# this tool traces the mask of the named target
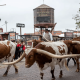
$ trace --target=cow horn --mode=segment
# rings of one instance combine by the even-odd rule
[[[72,41],[72,44],[80,44],[80,41]]]
[[[35,50],[39,53],[42,53],[51,57],[56,58],[62,58],[75,57],[80,56],[80,54],[75,54],[63,55],[56,55],[51,53],[44,50],[38,49]]]
[[[25,54],[25,52],[23,52],[22,56],[18,59],[12,62],[4,63],[1,64],[5,65],[12,65],[19,62],[24,58]]]

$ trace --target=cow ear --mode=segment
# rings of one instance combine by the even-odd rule
[[[36,39],[33,39],[32,42],[36,42]]]
[[[34,42],[34,39],[31,41]]]
[[[36,42],[36,38],[34,41]]]

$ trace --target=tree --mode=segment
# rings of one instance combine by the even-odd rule
[[[76,20],[76,25],[77,23],[76,29],[80,29],[80,7],[78,13],[78,14],[75,15],[72,19]]]

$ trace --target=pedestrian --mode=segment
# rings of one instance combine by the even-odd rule
[[[45,29],[45,32],[43,34],[43,38],[47,39],[47,41],[53,41],[52,30],[53,32],[54,26],[58,23],[55,23],[51,30]]]
[[[17,45],[18,48],[19,46],[19,50],[18,57],[20,57],[21,51],[21,43],[20,41]]]
[[[16,49],[15,53],[15,57],[14,60],[17,59],[18,59],[19,52],[20,46],[19,41],[17,41]]]
[[[25,49],[25,45],[22,39],[21,44],[19,52],[20,50],[19,54],[19,58],[20,56],[24,51]]]
[[[43,37],[47,39],[48,41],[52,41],[53,39],[52,35],[48,29],[45,29],[45,32],[43,33]]]

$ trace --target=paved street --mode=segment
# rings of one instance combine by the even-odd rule
[[[35,64],[30,68],[25,68],[25,64],[24,66],[25,63],[24,62],[24,60],[20,62],[17,64],[18,70],[19,68],[19,73],[17,74],[15,74],[15,71],[13,65],[10,69],[7,77],[4,77],[2,76],[6,69],[6,66],[2,65],[0,65],[0,80],[40,80],[40,77],[38,68],[36,64]],[[79,73],[75,72],[76,68],[76,66],[73,66],[73,61],[71,60],[69,64],[69,67],[70,71],[67,71],[65,67],[64,66],[63,74],[64,72],[63,77],[64,78],[59,79],[59,68],[57,65],[55,69],[55,74],[56,80],[80,80],[80,71]],[[49,68],[45,70],[44,73],[44,79],[42,80],[51,80],[50,68]]]

